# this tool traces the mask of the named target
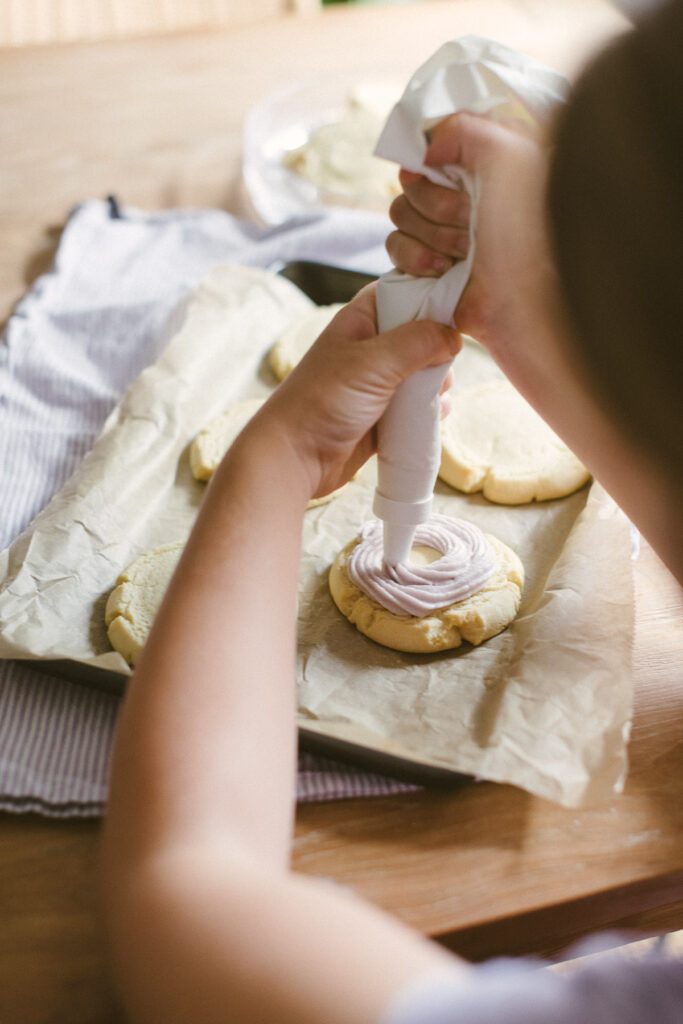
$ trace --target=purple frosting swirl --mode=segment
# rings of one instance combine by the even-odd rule
[[[383,524],[378,520],[371,520],[362,527],[359,542],[349,555],[347,570],[352,581],[367,595],[393,614],[421,617],[465,599],[480,590],[495,570],[497,561],[493,551],[479,528],[465,521],[435,514],[428,522],[417,526],[413,544],[436,549],[442,556],[428,565],[403,564],[386,569],[383,564]]]

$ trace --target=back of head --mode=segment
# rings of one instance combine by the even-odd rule
[[[653,13],[603,53],[582,76],[560,121],[548,191],[550,228],[565,301],[582,361],[600,399],[628,436],[665,470],[676,491],[683,493],[683,434],[680,407],[683,402],[683,158],[683,0],[675,0]]]

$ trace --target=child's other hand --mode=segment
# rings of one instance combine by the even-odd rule
[[[403,272],[419,276],[439,277],[457,261],[466,257],[469,247],[470,197],[466,192],[437,185],[424,176],[401,168],[399,178],[403,191],[392,203],[388,214],[398,229],[387,237],[386,247],[394,265]]]
[[[457,114],[443,120],[433,129],[425,160],[431,166],[457,165],[479,177],[481,188],[477,222],[475,258],[471,278],[454,315],[459,329],[472,335],[491,349],[509,343],[517,306],[539,290],[539,272],[543,274],[546,262],[543,217],[543,193],[547,161],[543,148],[525,133],[477,115]],[[387,252],[398,269],[417,276],[439,276],[468,253],[470,206],[468,194],[433,184],[426,177],[402,170],[400,179],[405,192],[393,202],[389,215],[398,229],[387,237]]]
[[[399,384],[416,371],[450,361],[461,347],[459,335],[451,328],[429,321],[414,322],[382,334],[377,334],[374,287],[365,289],[337,315],[297,367],[279,387],[252,422],[249,430],[272,430],[287,437],[296,456],[303,464],[310,480],[312,496],[326,494],[345,483],[375,451],[376,441],[374,428]],[[450,381],[448,376],[443,386],[444,402]]]

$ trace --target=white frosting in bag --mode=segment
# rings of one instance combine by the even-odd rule
[[[414,544],[440,551],[441,557],[425,565],[406,563],[386,568],[383,561],[383,531],[381,522],[372,519],[362,527],[359,542],[349,555],[347,570],[352,581],[366,594],[394,614],[420,617],[468,598],[481,589],[496,568],[496,558],[482,531],[472,524],[462,520],[435,514],[429,521],[416,527]]]

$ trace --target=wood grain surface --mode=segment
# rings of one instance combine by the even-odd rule
[[[310,13],[320,8],[320,0],[230,0],[0,0],[0,46],[16,46],[110,39],[188,30],[224,28],[253,23],[285,13]]]
[[[233,31],[0,51],[0,319],[49,262],[67,211],[82,198],[117,193],[124,203],[150,208],[209,204],[244,212],[239,169],[242,117],[254,102],[292,79],[335,71],[407,75],[446,38],[473,31],[494,36],[571,72],[601,43],[624,27],[624,19],[602,0],[526,0],[445,0],[413,7],[333,9],[312,18],[285,18]],[[681,683],[683,603],[682,592],[646,546],[635,566],[638,611],[635,641],[636,702],[627,790],[604,806],[578,812],[564,810],[508,787],[469,783],[448,792],[421,792],[399,797],[302,806],[299,810],[293,859],[296,870],[335,879],[466,955],[551,950],[594,928],[618,925],[655,932],[683,926],[683,692]],[[97,910],[97,821],[61,821],[0,815],[0,1020],[18,1024],[105,1024],[121,1020],[106,976],[104,944]]]

